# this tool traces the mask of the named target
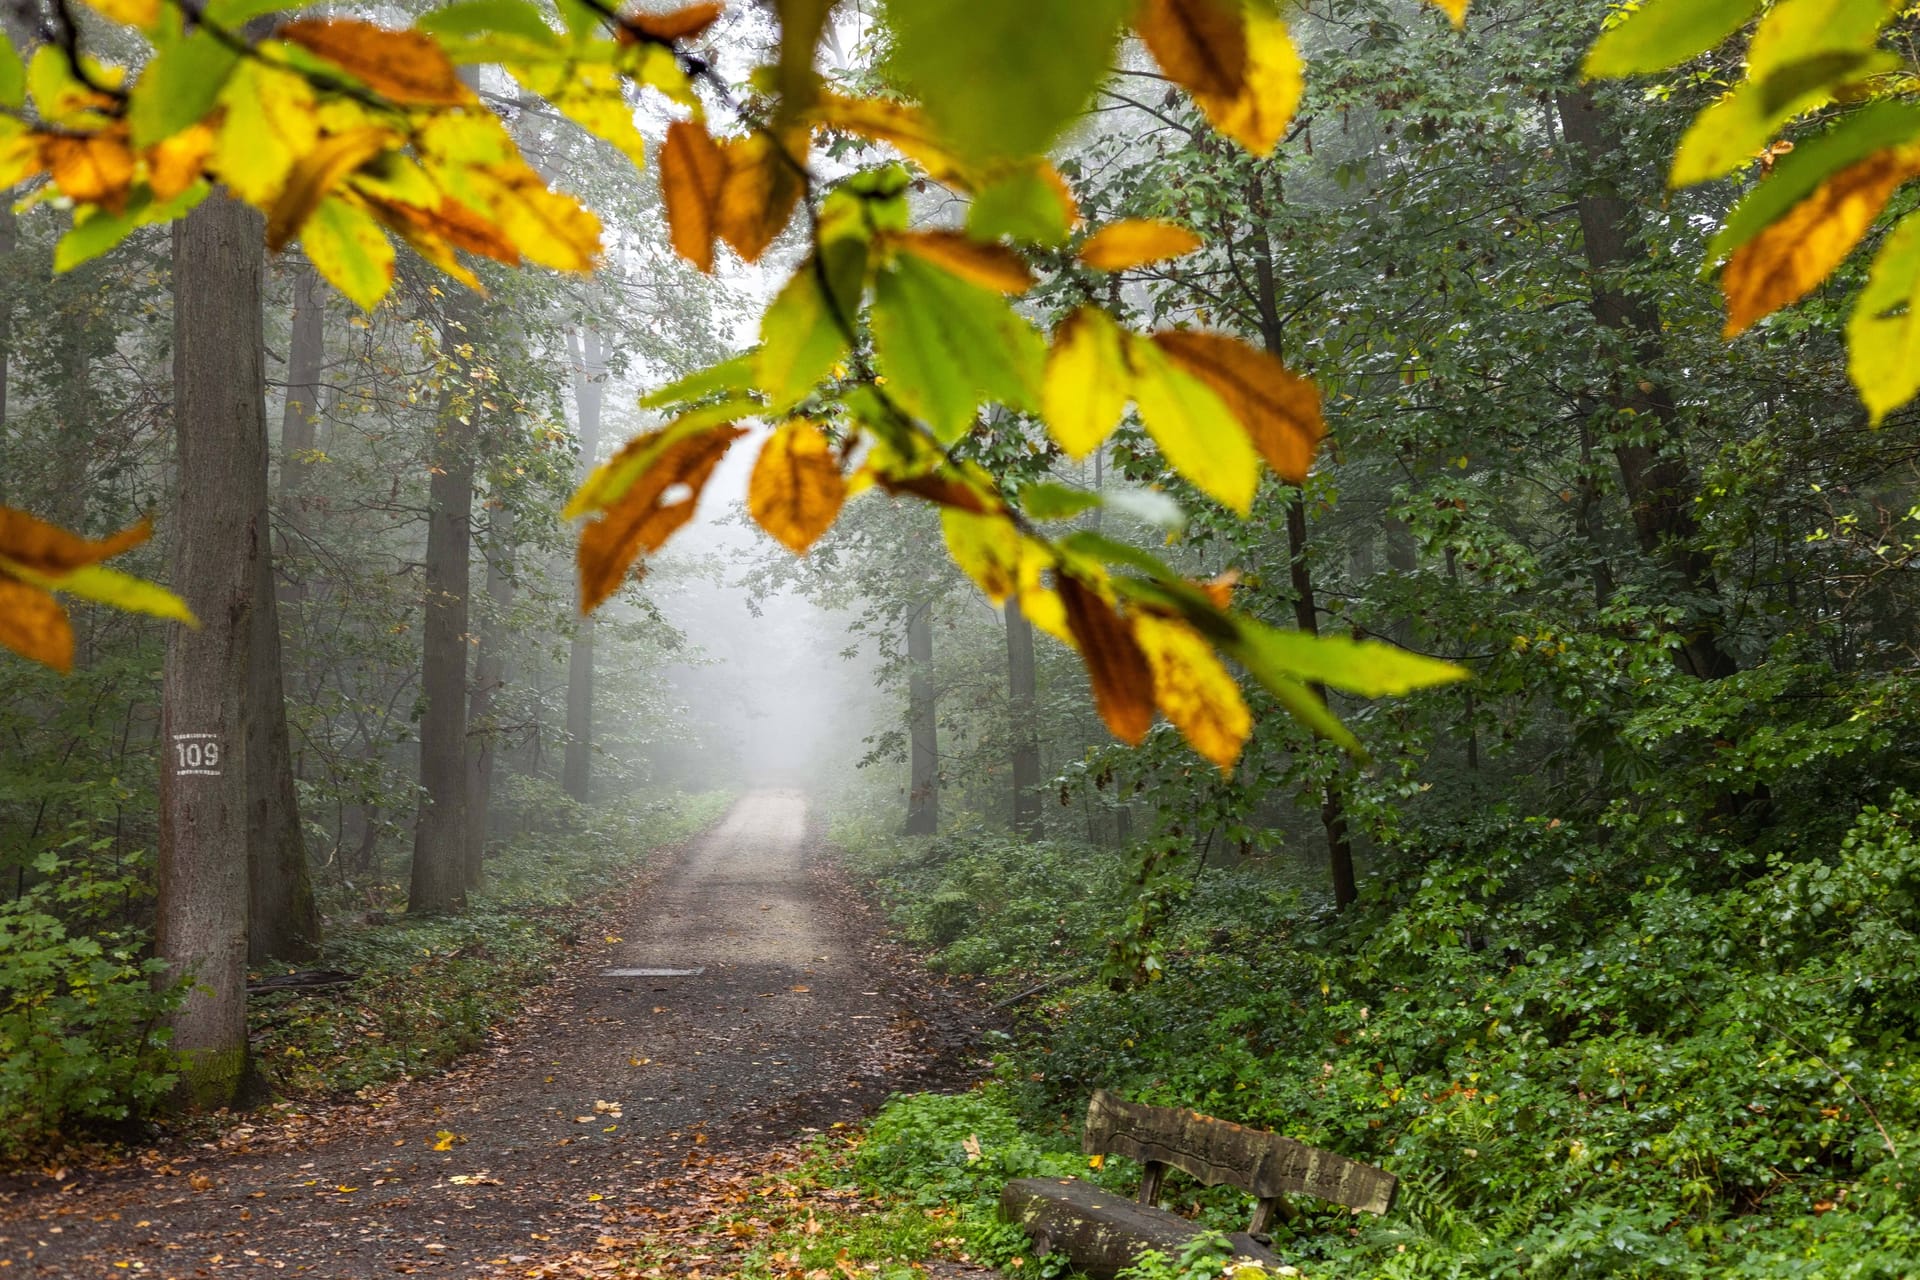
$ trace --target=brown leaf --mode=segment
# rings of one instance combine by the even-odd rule
[[[581,580],[581,613],[592,611],[618,588],[637,556],[659,549],[673,533],[693,516],[700,493],[715,467],[744,429],[730,424],[690,436],[668,445],[619,498],[608,505],[602,516],[582,529],[577,556]]]
[[[309,152],[296,159],[268,217],[266,234],[269,251],[277,253],[294,238],[315,209],[347,175],[400,140],[385,129],[367,128],[328,136]]]
[[[1920,146],[1885,149],[1833,175],[1777,221],[1733,254],[1721,278],[1727,304],[1726,337],[1733,338],[1766,316],[1806,295],[1827,278],[1853,250],[1885,207],[1896,187],[1920,174]]]
[[[471,102],[475,98],[438,42],[424,32],[391,29],[353,18],[307,18],[286,23],[275,32],[279,38],[298,45],[344,69],[379,94],[399,104],[456,106]]]
[[[516,246],[502,235],[497,227],[464,205],[445,197],[436,209],[430,209],[368,197],[368,207],[380,221],[412,243],[412,235],[422,233],[443,240],[457,248],[513,266],[519,264],[521,256]]]
[[[1154,720],[1153,677],[1149,663],[1124,619],[1095,592],[1068,573],[1055,572],[1055,585],[1063,603],[1069,625],[1089,675],[1098,712],[1115,737],[1133,746],[1144,739]]]
[[[662,13],[635,12],[626,15],[625,21],[628,26],[657,41],[670,42],[696,37],[708,29],[724,13],[724,4],[714,0],[706,0],[670,12]]]
[[[106,539],[88,540],[22,511],[0,505],[0,560],[10,561],[33,574],[56,579],[85,566],[98,563],[146,541],[151,536],[151,521],[145,520]]]
[[[701,123],[677,121],[670,125],[659,159],[660,182],[674,250],[700,270],[709,274],[713,268],[717,207],[727,172],[727,156]]]
[[[770,534],[796,554],[802,554],[835,523],[844,500],[846,486],[828,439],[814,424],[798,418],[779,427],[762,448],[751,477],[747,501],[750,514]]]
[[[994,514],[1002,509],[997,500],[977,486],[950,476],[932,473],[903,477],[875,473],[875,482],[890,493],[910,493],[943,506],[977,514]]]
[[[1020,294],[1032,287],[1035,278],[1021,254],[1003,245],[979,241],[959,231],[935,230],[901,234],[891,237],[891,242],[901,249],[924,259],[958,277],[1002,293]]]
[[[41,135],[39,141],[41,161],[62,194],[77,202],[97,204],[116,214],[122,209],[135,176],[136,157],[123,137],[110,133],[84,136],[57,134]]]
[[[715,207],[715,230],[746,262],[755,262],[790,220],[803,190],[796,164],[805,162],[807,133],[804,129],[786,132],[778,146],[766,134],[757,132],[720,143],[726,165]]]
[[[804,111],[819,94],[819,77],[815,67],[816,48],[836,0],[775,0],[781,31],[781,44],[778,65],[778,86],[781,97],[780,111],[789,120]]]
[[[0,644],[23,656],[65,673],[71,671],[74,646],[72,630],[64,610],[51,594],[0,573]]]
[[[1203,381],[1218,394],[1241,423],[1275,474],[1296,485],[1304,480],[1326,431],[1318,390],[1311,381],[1289,372],[1277,358],[1225,334],[1186,330],[1166,330],[1153,335],[1152,341],[1176,363]]]
[[[1245,20],[1239,0],[1146,0],[1136,20],[1136,29],[1166,76],[1196,96],[1236,97],[1246,81],[1248,54]]]
[[[1149,263],[1181,256],[1200,248],[1203,242],[1199,236],[1184,226],[1159,219],[1128,219],[1109,224],[1096,231],[1082,246],[1079,256],[1087,265],[1106,271],[1121,271]]]

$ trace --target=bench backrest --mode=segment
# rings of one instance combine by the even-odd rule
[[[1150,1189],[1157,1193],[1160,1167],[1176,1167],[1205,1185],[1232,1184],[1265,1203],[1287,1193],[1305,1193],[1356,1210],[1385,1214],[1392,1206],[1398,1178],[1383,1170],[1265,1131],[1211,1118],[1190,1110],[1158,1107],[1130,1102],[1102,1089],[1091,1100],[1082,1146],[1087,1155],[1119,1154],[1147,1165]]]

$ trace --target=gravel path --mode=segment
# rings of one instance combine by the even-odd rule
[[[270,1271],[340,1279],[412,1272],[454,1275],[523,1275],[543,1259],[641,1232],[690,1154],[741,1150],[863,1115],[893,1090],[922,1086],[956,1065],[973,1029],[954,1001],[891,945],[810,837],[806,800],[796,792],[762,791],[744,797],[718,828],[657,868],[515,1029],[473,1064],[405,1088],[380,1106],[344,1105],[235,1131],[222,1144],[159,1154],[134,1171],[44,1181],[0,1193],[0,1276],[197,1276]]]

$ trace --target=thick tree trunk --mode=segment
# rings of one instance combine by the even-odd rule
[[[465,885],[471,890],[479,887],[483,881],[485,845],[489,834],[489,813],[498,733],[494,697],[506,680],[505,623],[515,595],[511,561],[514,553],[514,522],[511,508],[501,503],[490,508],[486,551],[488,612],[481,627],[469,705],[468,728],[468,807],[467,842],[464,869]]]
[[[1659,314],[1653,304],[1614,285],[1609,278],[1632,262],[1635,211],[1602,171],[1618,133],[1592,92],[1584,89],[1559,94],[1557,105],[1565,136],[1585,166],[1576,200],[1587,263],[1593,277],[1592,312],[1600,324],[1622,334],[1638,367],[1616,369],[1609,402],[1659,424],[1661,433],[1651,442],[1618,444],[1613,449],[1641,551],[1664,561],[1691,593],[1708,600],[1718,597],[1710,558],[1696,546],[1698,529],[1692,510],[1695,486],[1684,460],[1677,452],[1681,431],[1671,394],[1652,375],[1662,349]],[[1737,664],[1722,646],[1714,620],[1699,617],[1674,657],[1683,671],[1702,679],[1719,679],[1737,672]]]
[[[12,283],[9,279],[0,290],[0,440],[4,440],[8,423],[7,396],[10,380],[11,351],[13,339],[12,326],[13,304]],[[0,260],[10,261],[17,248],[18,233],[16,216],[10,201],[0,201]],[[0,477],[0,496],[5,494],[4,477]]]
[[[442,360],[451,365],[432,451],[433,471],[430,483],[424,612],[422,686],[425,704],[420,724],[419,779],[422,795],[416,821],[408,906],[409,913],[428,914],[464,911],[468,840],[467,719],[471,529],[474,473],[473,439],[461,416],[471,417],[454,348],[470,339],[452,307],[442,337]]]
[[[317,954],[321,928],[310,873],[293,772],[285,707],[278,614],[271,556],[265,549],[256,559],[249,672],[246,761],[249,793],[247,832],[250,895],[249,958],[255,962],[267,959],[306,960]],[[264,466],[267,449],[261,420],[262,471],[256,527],[265,535],[269,527]]]
[[[191,1105],[220,1106],[236,1100],[247,1070],[245,1003],[249,893],[249,709],[256,619],[269,551],[260,284],[264,226],[258,213],[215,195],[173,228],[175,417],[179,475],[171,581],[203,623],[199,630],[170,626],[163,672],[157,930],[157,951],[175,975],[191,976],[195,987],[174,1017],[172,1047],[183,1055],[180,1096]]]
[[[908,617],[910,784],[905,832],[911,835],[932,835],[937,831],[939,792],[936,694],[933,679],[932,607],[930,603],[916,606]]]
[[[293,285],[293,300],[286,394],[283,407],[278,484],[278,503],[281,526],[296,538],[311,533],[308,520],[309,488],[313,467],[311,457],[315,448],[325,340],[325,290],[318,274],[311,264],[303,262],[297,269]],[[307,598],[306,582],[285,581],[278,594],[282,604],[294,604]],[[281,559],[284,572],[288,536],[283,534]]]
[[[1005,610],[1013,746],[1012,755],[1012,824],[1016,834],[1035,839],[1041,834],[1040,749],[1037,731],[1036,681],[1033,630],[1020,607],[1017,597],[1009,597]]]
[[[578,619],[569,655],[567,709],[567,736],[562,775],[563,788],[576,802],[587,803],[591,792],[591,762],[594,695],[594,645],[593,618],[585,617]],[[568,346],[574,368],[573,377],[580,445],[580,475],[583,479],[596,463],[600,436],[605,369],[601,339],[596,330],[586,329],[583,339],[569,332]]]

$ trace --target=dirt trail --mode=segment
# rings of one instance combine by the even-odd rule
[[[964,1017],[890,946],[809,838],[805,798],[794,792],[762,791],[745,796],[717,829],[659,868],[622,919],[610,919],[530,1016],[478,1063],[406,1088],[388,1106],[346,1106],[186,1152],[131,1173],[45,1183],[0,1194],[0,1275],[193,1277],[262,1270],[341,1279],[409,1271],[456,1275],[523,1274],[531,1262],[637,1231],[690,1150],[738,1150],[863,1114],[888,1094],[950,1067],[969,1034]],[[448,1151],[433,1150],[442,1131],[460,1138]],[[694,971],[639,976],[619,970]]]

